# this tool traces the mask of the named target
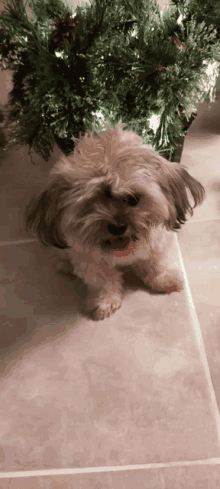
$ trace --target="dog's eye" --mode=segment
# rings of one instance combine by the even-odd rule
[[[130,196],[126,196],[128,197],[124,200],[128,205],[133,207],[137,205],[139,201],[139,197],[138,196],[128,195]]]

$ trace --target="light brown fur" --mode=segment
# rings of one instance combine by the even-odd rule
[[[98,136],[88,132],[82,137],[75,140],[76,146],[73,154],[67,158],[63,156],[51,172],[48,183],[38,198],[31,201],[26,212],[26,223],[28,233],[38,237],[46,245],[65,249],[76,275],[82,278],[88,286],[89,294],[85,306],[95,320],[99,320],[109,316],[121,306],[123,290],[121,273],[118,268],[123,265],[132,265],[137,273],[146,284],[155,290],[169,292],[181,290],[183,285],[177,270],[168,264],[169,241],[171,232],[177,230],[187,219],[187,212],[193,213],[190,197],[195,206],[201,203],[204,197],[204,190],[201,184],[191,177],[183,165],[168,162],[151,148],[143,143],[141,138],[132,131],[124,131],[120,122],[116,128],[109,128]]]

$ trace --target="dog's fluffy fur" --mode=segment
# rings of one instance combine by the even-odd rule
[[[132,131],[124,131],[120,122],[115,129],[108,127],[106,131],[98,135],[88,133],[75,140],[76,144],[74,152],[69,158],[63,156],[51,171],[48,183],[38,198],[32,199],[26,211],[26,228],[28,233],[38,237],[44,245],[65,249],[76,275],[82,278],[88,287],[89,293],[86,302],[86,310],[97,320],[107,317],[120,308],[122,301],[122,275],[119,266],[132,264],[137,274],[147,285],[156,290],[167,292],[182,290],[182,282],[178,275],[178,271],[167,263],[167,256],[170,231],[175,231],[186,221],[188,212],[192,213],[195,206],[201,203],[204,197],[204,189],[201,184],[191,177],[185,168],[177,163],[171,163],[164,159],[149,146],[143,144],[142,139]]]

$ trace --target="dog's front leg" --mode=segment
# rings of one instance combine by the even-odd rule
[[[155,261],[153,260],[143,260],[136,264],[134,268],[137,275],[142,279],[145,284],[153,290],[160,292],[164,292],[169,293],[176,291],[181,291],[183,288],[183,282],[179,274],[179,270],[176,268],[170,268],[168,264],[162,260]]]
[[[78,264],[74,264],[74,271],[76,275],[82,278],[88,287],[88,294],[85,305],[87,313],[88,311],[94,320],[101,320],[108,317],[121,307],[122,303],[122,295],[123,289],[121,277],[121,273],[116,271],[114,268],[112,270],[102,259],[99,262],[89,263],[82,262]]]

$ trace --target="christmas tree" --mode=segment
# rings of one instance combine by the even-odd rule
[[[13,86],[5,112],[9,134],[7,138],[10,144],[27,144],[47,160],[56,142],[66,155],[74,150],[74,138],[88,130],[101,131],[106,128],[106,121],[113,125],[121,119],[125,128],[135,130],[145,142],[164,154],[173,154],[191,121],[196,115],[198,103],[208,97],[211,103],[215,98],[215,86],[220,60],[220,8],[215,0],[173,0],[171,6],[162,12],[155,0],[95,0],[72,9],[61,0],[7,0],[0,17],[0,61],[2,69],[13,70]]]

